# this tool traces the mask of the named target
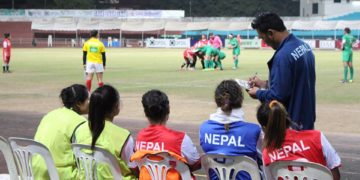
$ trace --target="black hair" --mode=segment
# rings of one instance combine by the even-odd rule
[[[215,35],[211,32],[210,31],[209,36]]]
[[[348,34],[350,34],[351,31],[349,27],[347,27],[343,30]]]
[[[252,22],[251,24],[252,28],[257,30],[263,33],[267,33],[269,29],[271,29],[282,32],[286,30],[286,28],[283,21],[280,17],[280,16],[275,13],[269,12],[266,12],[258,14]]]
[[[98,31],[96,30],[91,30],[90,35],[92,37],[96,37],[98,35]]]
[[[158,124],[163,122],[166,118],[166,117],[170,112],[169,102],[168,98],[166,94],[159,90],[151,90],[147,92],[142,96],[142,102],[145,114],[148,119],[152,122]]]
[[[73,109],[75,112],[80,113],[77,104],[81,104],[85,102],[88,99],[89,95],[87,90],[85,86],[80,84],[74,84],[61,90],[61,92],[59,96],[61,99],[64,106],[69,109]]]
[[[232,109],[239,108],[243,107],[242,106],[243,98],[244,100],[242,89],[241,87],[236,81],[232,80],[223,80],[217,87],[215,91],[215,101],[218,107],[220,107],[223,112],[230,114],[232,110]]]
[[[4,33],[4,37],[7,38],[11,37],[10,36],[10,33]]]
[[[265,136],[264,137],[264,146],[270,150],[272,150],[280,148],[283,143],[285,139],[286,131],[287,128],[289,128],[291,121],[285,108],[280,102],[276,101],[272,101],[269,103],[263,103],[258,107],[257,114],[257,119],[259,123],[264,129]]]
[[[113,87],[109,85],[104,85],[104,86],[97,88],[92,94],[90,98],[89,111],[89,117],[88,115],[89,123],[89,127],[92,135],[92,139],[91,148],[94,149],[97,140],[104,128],[105,124],[105,120],[111,116],[116,108],[118,108],[119,104],[120,97],[118,91]]]

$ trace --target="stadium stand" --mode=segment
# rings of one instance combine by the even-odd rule
[[[333,21],[337,21],[342,20],[349,21],[360,20],[360,12],[353,12],[348,14],[347,14],[331,18],[327,19],[328,20]]]

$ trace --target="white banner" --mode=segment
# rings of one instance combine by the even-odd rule
[[[186,48],[190,47],[190,40],[189,38],[187,39],[147,39],[146,42],[146,47],[153,48]]]
[[[254,48],[258,49],[261,48],[261,40],[259,39],[241,39],[240,44],[240,48]],[[229,39],[225,39],[225,47],[227,48],[229,45]]]
[[[28,17],[48,18],[67,17],[72,17],[93,18],[148,18],[182,18],[186,15],[183,10],[45,10],[31,9],[27,9],[24,14]]]
[[[317,48],[316,47],[316,40],[306,39],[301,39],[306,43],[313,49]]]
[[[319,48],[322,49],[335,49],[335,41],[333,40],[320,40],[319,43]]]

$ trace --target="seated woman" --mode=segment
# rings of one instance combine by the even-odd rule
[[[257,149],[261,147],[261,128],[255,124],[246,122],[242,108],[243,98],[242,90],[239,84],[233,80],[223,80],[217,87],[215,91],[215,101],[218,107],[216,113],[210,115],[210,119],[203,122],[200,128],[200,144],[203,150],[207,154],[219,154],[231,156],[248,156],[256,161],[262,159],[257,156]],[[236,175],[236,179],[251,179],[247,173],[240,172]],[[210,179],[220,179],[212,172],[210,172]]]
[[[130,158],[133,153],[134,143],[129,131],[114,124],[113,121],[114,117],[120,113],[120,97],[118,91],[110,85],[104,85],[104,86],[97,88],[92,94],[90,98],[88,122],[79,126],[75,133],[75,138],[77,143],[91,145],[92,150],[96,146],[105,149],[112,154],[117,160],[121,169],[123,179],[136,179],[135,173],[137,168],[135,163],[130,162]],[[113,179],[110,169],[99,166],[97,170],[98,179]]]
[[[324,135],[320,131],[312,130],[297,131],[289,128],[290,122],[291,122],[283,105],[279,102],[274,100],[269,103],[263,104],[258,108],[257,115],[258,122],[260,123],[265,133],[263,148],[263,159],[265,167],[265,172],[268,179],[272,179],[271,175],[266,167],[275,162],[287,160],[293,161],[297,160],[302,161],[307,161],[317,163],[328,167],[331,171],[335,180],[340,179],[340,173],[338,168],[341,164],[341,160],[334,149],[330,144]]]
[[[141,159],[146,153],[150,151],[155,152],[165,151],[173,153],[178,156],[185,158],[186,162],[189,166],[191,171],[193,171],[201,168],[199,153],[198,153],[196,148],[187,134],[183,132],[173,130],[166,127],[166,124],[168,120],[170,111],[169,102],[168,98],[166,94],[158,90],[151,90],[144,94],[142,98],[142,102],[144,109],[145,114],[149,122],[149,126],[141,130],[138,134],[136,141],[136,152],[132,159],[137,160]],[[140,179],[148,179],[147,173],[142,169],[140,172]],[[168,175],[169,178],[169,172]]]
[[[75,84],[63,89],[60,94],[61,99],[64,107],[56,109],[50,112],[43,117],[37,129],[34,140],[44,144],[49,150],[52,156],[59,175],[63,179],[77,179],[77,172],[76,165],[71,146],[72,135],[77,126],[87,121],[82,115],[88,113],[88,105],[89,95],[85,86],[77,84]],[[46,165],[44,160],[38,156],[34,156],[32,161],[33,165],[34,179],[49,179]]]

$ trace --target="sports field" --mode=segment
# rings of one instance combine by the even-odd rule
[[[182,55],[182,49],[146,49],[124,48],[122,49],[107,49],[107,64],[104,81],[114,86],[120,91],[123,107],[119,116],[121,118],[139,120],[144,120],[141,103],[141,96],[148,90],[155,88],[162,90],[169,95],[171,106],[171,112],[170,121],[193,124],[198,124],[215,111],[215,104],[213,100],[213,93],[216,86],[223,79],[237,78],[246,79],[256,73],[262,78],[267,78],[268,72],[266,63],[272,56],[274,50],[250,50],[246,49],[241,51],[239,69],[231,70],[232,61],[230,51],[225,49],[227,56],[223,63],[226,70],[218,71],[204,72],[200,70],[201,64],[197,63],[197,71],[180,71],[180,66],[183,62]],[[33,49],[20,49],[14,48],[12,54],[11,67],[12,73],[8,74],[0,74],[0,111],[45,113],[61,105],[58,97],[60,90],[64,87],[74,83],[84,84],[84,75],[82,67],[82,52],[80,48],[66,49],[55,48]],[[354,53],[355,76],[353,83],[339,84],[343,71],[340,51],[315,51],[316,61],[317,82],[316,86],[317,94],[317,117],[316,128],[326,132],[349,133],[360,134],[359,122],[360,118],[360,66],[358,62],[360,58],[359,52]],[[245,92],[244,107],[248,121],[256,122],[255,113],[258,101],[250,98]],[[92,85],[96,88],[96,79]]]

